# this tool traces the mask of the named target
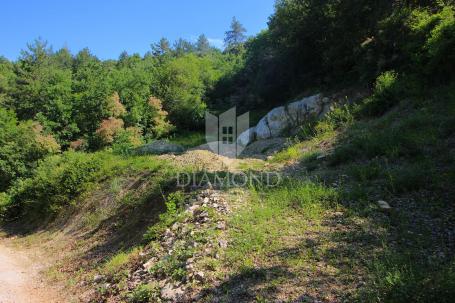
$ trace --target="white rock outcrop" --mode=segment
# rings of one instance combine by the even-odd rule
[[[281,106],[273,109],[265,116],[260,120],[257,126],[240,135],[239,138],[238,143],[245,146],[254,140],[254,139],[261,140],[280,137],[286,134],[286,132],[291,132],[308,120],[312,117],[318,118],[325,114],[329,111],[331,100],[328,98],[324,98],[320,93],[289,104],[285,106]]]
[[[240,134],[237,139],[237,144],[243,147],[247,146],[250,143],[255,140],[256,129],[257,128],[253,127],[249,129]]]
[[[266,139],[271,137],[271,132],[269,127],[268,124],[267,115],[260,120],[255,129],[256,135],[256,139],[261,140]]]

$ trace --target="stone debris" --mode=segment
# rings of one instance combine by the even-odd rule
[[[123,291],[131,292],[141,285],[152,283],[157,283],[161,289],[159,295],[164,302],[183,302],[191,296],[192,286],[201,285],[210,279],[197,262],[207,258],[220,258],[219,250],[228,248],[228,241],[223,239],[209,238],[205,239],[201,237],[208,228],[221,233],[226,229],[226,222],[221,218],[229,212],[229,208],[224,198],[215,190],[208,189],[199,192],[194,196],[186,199],[184,207],[184,215],[181,220],[174,223],[161,234],[154,244],[154,249],[146,250],[140,254],[141,262],[135,269],[130,272],[124,289],[117,289],[117,293]],[[169,259],[181,261],[180,269],[185,276],[176,279],[170,272],[159,270]],[[106,286],[109,281],[105,276],[98,275],[92,280],[97,284]],[[189,256],[185,256],[182,261],[179,254],[182,250],[193,253]],[[112,290],[116,285],[110,285],[104,288]]]
[[[94,284],[95,283],[99,283],[103,281],[104,281],[105,277],[106,276],[100,275],[95,275],[93,279]]]
[[[180,287],[173,287],[175,286],[171,284],[167,284],[162,288],[161,293],[161,297],[166,300],[172,301],[173,302],[177,302],[183,299],[185,293],[183,289]]]

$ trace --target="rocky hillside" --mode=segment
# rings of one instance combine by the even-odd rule
[[[205,150],[191,150],[182,154],[117,158],[103,153],[93,156],[108,165],[67,208],[61,208],[41,233],[31,225],[27,235],[13,241],[18,245],[25,245],[38,251],[46,251],[51,265],[44,272],[48,278],[80,302],[397,302],[446,302],[452,292],[455,223],[454,192],[450,184],[454,181],[455,161],[453,112],[455,108],[452,88],[447,87],[430,96],[405,98],[379,115],[372,115],[370,110],[383,93],[376,88],[371,96],[351,102],[332,102],[330,111],[318,120],[311,119],[295,125],[294,135],[283,141],[279,151],[263,149],[269,156],[229,160]],[[216,174],[273,172],[281,175],[281,184],[271,187],[261,182],[251,183],[247,186],[219,187],[209,185],[176,187],[176,173],[196,173],[198,180],[214,178]],[[263,145],[281,138],[254,141],[249,147],[258,152]],[[13,225],[7,228],[11,236],[24,229]],[[266,118],[275,117],[280,110],[273,110]]]

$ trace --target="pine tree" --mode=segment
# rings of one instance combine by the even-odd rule
[[[170,45],[169,39],[162,37],[158,43],[152,44],[151,49],[152,47],[152,54],[155,56],[159,56],[167,54],[171,50]]]
[[[203,34],[201,34],[198,38],[197,42],[196,43],[196,48],[198,53],[203,55],[210,51],[210,45],[209,41],[205,35]]]
[[[237,17],[233,17],[230,28],[230,30],[225,33],[225,38],[224,40],[227,51],[229,51],[237,49],[245,42],[246,38],[246,30],[243,26],[236,18]]]

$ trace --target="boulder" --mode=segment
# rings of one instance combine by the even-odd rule
[[[180,153],[184,151],[183,147],[177,144],[174,144],[164,140],[158,140],[148,144],[147,144],[137,148],[135,151],[138,154],[151,154],[156,155],[165,154],[176,153]]]
[[[256,129],[257,128],[253,127],[249,129],[240,134],[237,139],[237,144],[243,147],[247,146],[250,143],[255,140]]]
[[[255,129],[256,131],[256,137],[258,140],[262,140],[267,139],[271,137],[270,127],[268,126],[267,115],[260,120]]]
[[[257,140],[262,140],[279,137],[286,135],[286,131],[290,131],[296,128],[313,116],[318,117],[327,111],[326,103],[330,104],[330,98],[323,98],[320,94],[312,96],[306,97],[299,101],[293,102],[286,106],[282,106],[272,109],[267,115],[261,119],[255,128],[255,132]],[[247,134],[243,137],[247,139]]]
[[[267,117],[268,126],[270,130],[270,134],[273,138],[281,136],[286,130],[288,130],[291,125],[292,121],[290,121],[290,120],[285,107],[281,105],[281,107],[274,108],[273,110],[268,113],[266,117]]]
[[[287,106],[287,112],[288,116],[291,121],[290,123],[296,126],[309,119],[310,116],[313,115],[318,116],[321,111],[323,106],[322,103],[321,95],[314,95],[295,102],[291,103]]]

